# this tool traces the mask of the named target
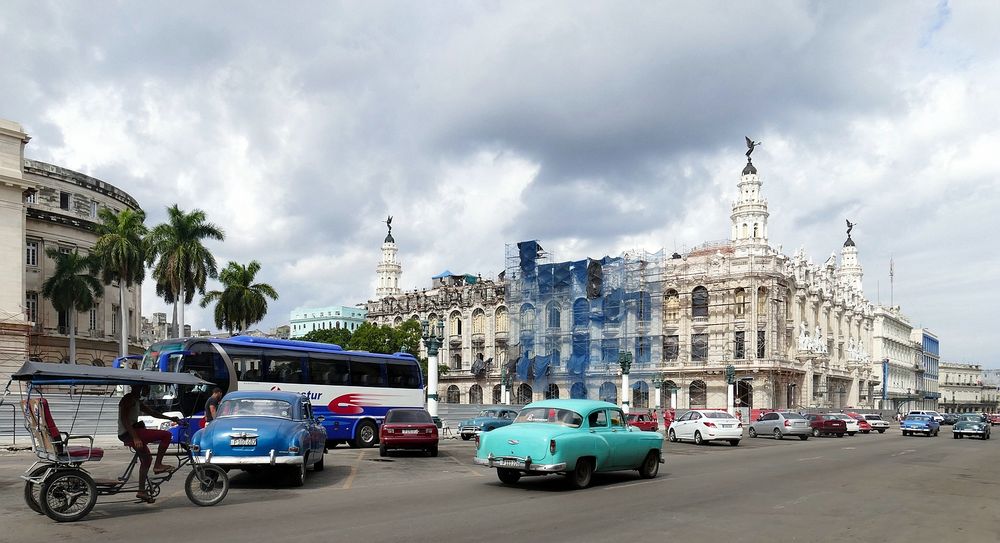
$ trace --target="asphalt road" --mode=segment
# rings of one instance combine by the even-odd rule
[[[169,482],[155,505],[136,504],[125,498],[102,498],[88,517],[77,523],[59,524],[31,512],[23,503],[20,473],[32,462],[29,452],[0,454],[0,541],[309,541],[448,541],[575,541],[746,541],[976,542],[1000,542],[1000,440],[953,440],[946,428],[939,438],[903,437],[894,429],[885,434],[802,440],[745,439],[742,446],[669,444],[659,478],[643,481],[631,472],[595,476],[593,488],[570,492],[557,477],[524,478],[514,487],[502,486],[492,470],[471,465],[472,442],[445,441],[438,459],[403,453],[382,462],[376,450],[337,449],[328,454],[324,472],[310,474],[304,489],[286,488],[279,479],[233,472],[232,489],[223,504],[207,508],[196,507],[184,496],[181,477]],[[107,475],[123,466],[128,456],[121,449],[94,466],[97,473]]]

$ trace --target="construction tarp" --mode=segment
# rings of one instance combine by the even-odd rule
[[[578,334],[573,334],[571,354],[567,369],[572,374],[577,375],[581,375],[586,372],[589,367],[590,359],[590,340],[589,333],[582,333]]]

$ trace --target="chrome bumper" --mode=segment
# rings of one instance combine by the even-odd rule
[[[554,464],[536,464],[530,461],[530,456],[527,460],[515,457],[490,457],[484,458],[474,457],[474,464],[485,466],[492,468],[500,468],[515,469],[521,471],[531,472],[550,473],[566,471],[566,462]]]
[[[197,455],[193,456],[193,462],[200,464],[235,465],[297,465],[303,463],[304,457],[298,455],[278,456],[275,450],[272,449],[267,456],[219,456],[212,454],[211,450],[206,451],[206,455]]]

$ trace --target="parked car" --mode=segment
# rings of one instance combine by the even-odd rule
[[[845,433],[849,436],[853,436],[860,431],[860,426],[858,420],[844,413],[829,413],[836,416],[845,422]]]
[[[834,435],[838,437],[843,437],[846,432],[846,422],[834,414],[828,414],[813,413],[805,415],[806,419],[810,421],[810,426],[813,437],[818,437],[822,435]]]
[[[907,417],[911,415],[921,415],[930,416],[936,422],[939,424],[943,422],[944,418],[941,414],[936,411],[930,410],[911,410],[907,415]]]
[[[853,419],[857,421],[858,427],[858,431],[863,434],[870,434],[873,428],[871,424],[863,417],[856,415],[850,415]]]
[[[195,461],[213,464],[226,468],[236,468],[252,471],[263,469],[284,469],[288,471],[290,484],[301,487],[305,481],[307,468],[311,466],[316,471],[323,471],[326,439],[327,433],[321,424],[323,417],[314,417],[310,401],[305,395],[291,392],[273,391],[230,392],[220,402],[216,419],[193,435],[191,446]]]
[[[982,416],[977,414],[966,414],[959,416],[952,429],[954,438],[959,439],[966,436],[976,436],[982,439],[989,439],[991,432],[991,425],[982,420]]]
[[[987,415],[989,419],[991,426],[996,425],[1000,425],[1000,414],[989,414],[991,415]]]
[[[690,440],[699,445],[706,444],[711,441],[727,441],[733,446],[738,446],[742,438],[743,426],[739,421],[727,412],[712,410],[690,410],[675,420],[668,429],[668,439],[672,442]]]
[[[389,410],[386,415],[380,430],[380,443],[379,448],[380,456],[387,456],[389,450],[404,449],[425,450],[432,458],[438,455],[439,434],[438,429],[431,416],[424,408],[398,408]]]
[[[864,418],[866,422],[870,425],[872,429],[880,433],[884,433],[890,426],[889,422],[883,420],[880,414],[864,414],[859,416]]]
[[[901,428],[903,436],[920,433],[929,436],[937,436],[941,425],[930,415],[915,414],[909,415],[901,422]]]
[[[593,473],[622,470],[636,470],[643,479],[656,477],[662,458],[663,437],[659,433],[642,431],[627,424],[625,415],[619,407],[607,402],[571,399],[567,400],[546,400],[525,405],[513,424],[477,435],[474,463],[497,469],[498,478],[505,484],[514,484],[523,476],[557,473],[565,474],[568,484],[574,488],[584,488],[590,485]]]
[[[952,413],[947,413],[942,415],[943,419],[940,424],[943,425],[954,425],[959,419],[959,415]]]
[[[468,440],[481,432],[487,432],[503,426],[511,424],[517,416],[518,411],[507,408],[490,408],[481,410],[477,417],[462,421],[459,426],[459,432],[463,440]]]
[[[627,416],[627,421],[629,425],[644,431],[650,431],[654,432],[658,431],[658,424],[655,415],[648,413],[629,413]]]
[[[811,427],[809,421],[799,413],[791,412],[771,412],[763,414],[754,422],[750,424],[748,431],[749,437],[754,438],[760,436],[772,436],[780,441],[785,436],[797,436],[800,440],[807,441],[811,433]]]

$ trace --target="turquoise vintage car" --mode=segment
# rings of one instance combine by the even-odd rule
[[[622,409],[608,402],[585,400],[547,400],[529,404],[522,409],[513,424],[478,435],[475,464],[496,468],[499,479],[506,484],[515,484],[522,476],[564,473],[571,488],[583,488],[589,486],[593,473],[623,470],[637,470],[642,478],[655,478],[662,461],[663,436],[657,433],[642,431],[628,425]]]

